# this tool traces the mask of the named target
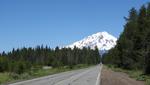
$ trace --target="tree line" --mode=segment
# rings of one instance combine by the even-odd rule
[[[116,66],[116,67],[120,67],[126,69],[142,69],[145,75],[146,74],[150,74],[150,3],[149,3],[145,5],[144,5],[138,10],[134,8],[132,8],[129,12],[129,16],[127,17],[125,17],[126,23],[124,26],[124,30],[121,34],[117,42],[117,45],[106,54],[105,53],[105,57],[103,57],[103,62],[107,64],[112,64]]]
[[[15,49],[14,48],[11,52],[5,53],[6,52],[0,53],[0,72],[11,72],[19,74],[23,73],[37,67],[48,66],[50,66],[54,68],[66,66],[70,66],[68,67],[71,68],[75,65],[80,64],[89,64],[87,65],[94,64],[98,64],[100,62],[99,51],[97,47],[95,47],[94,51],[93,49],[87,48],[80,49],[76,47],[72,48],[74,49],[68,48],[61,48],[57,47],[54,49],[49,48],[51,47],[45,46],[45,48],[42,44],[42,46],[38,46],[35,48],[30,48],[32,47],[27,48]]]

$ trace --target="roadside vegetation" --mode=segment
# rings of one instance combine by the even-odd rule
[[[103,63],[106,64],[114,70],[117,71],[119,71],[127,73],[132,77],[138,80],[146,81],[146,85],[150,85],[150,47],[150,3],[145,4],[147,5],[140,6],[142,7],[138,10],[134,8],[132,8],[129,12],[129,16],[127,17],[125,17],[126,23],[124,26],[124,30],[121,34],[117,42],[117,45],[106,54],[104,55],[103,59]]]
[[[6,53],[4,52],[0,54],[0,84],[13,81],[20,80],[29,79],[37,77],[49,75],[61,72],[77,69],[87,67],[91,65],[95,65],[99,63],[100,62],[99,51],[96,46],[94,50],[89,48],[77,49],[79,48],[74,47],[74,49],[68,48],[61,48],[57,47],[54,49],[52,49],[46,46],[38,46],[35,48],[28,48],[14,49],[10,52]]]

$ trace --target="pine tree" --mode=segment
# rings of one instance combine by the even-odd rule
[[[131,9],[129,13],[129,17],[127,18],[126,19],[127,22],[124,27],[124,30],[119,39],[115,48],[111,50],[110,50],[108,54],[105,55],[108,57],[104,58],[104,62],[111,62],[111,63],[116,65],[116,66],[128,69],[143,69],[144,67],[144,73],[146,74],[150,74],[150,40],[150,4],[149,2],[147,7],[143,5],[138,12],[133,8]]]
[[[144,42],[144,47],[145,51],[144,60],[145,64],[144,62],[144,73],[146,74],[150,74],[150,23],[149,25],[150,21],[150,3],[148,3],[147,12],[146,22],[145,23],[147,27],[145,28],[147,28],[145,32],[146,34],[146,36]]]

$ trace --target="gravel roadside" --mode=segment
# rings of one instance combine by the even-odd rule
[[[106,68],[105,66],[102,71],[101,80],[101,85],[144,85],[144,82],[142,81],[137,81],[131,78],[128,78],[130,77],[126,74],[121,72],[115,72],[111,70]]]

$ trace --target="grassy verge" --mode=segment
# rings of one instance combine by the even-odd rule
[[[143,81],[147,82],[144,84],[149,85],[150,85],[150,75],[144,75],[142,71],[140,70],[127,70],[120,68],[115,67],[112,65],[106,65],[106,67],[116,72],[122,72],[128,74],[130,78],[133,78],[139,81]]]
[[[146,81],[146,85],[150,85],[150,79],[147,79]]]
[[[88,65],[80,64],[78,65],[72,67],[74,68],[69,68],[68,66],[56,68],[48,69],[42,69],[40,68],[29,71],[31,72],[26,72],[22,74],[9,73],[5,72],[6,73],[0,73],[0,85],[3,84],[5,84],[9,82],[10,83],[11,81],[11,83],[19,81],[31,79],[44,76],[49,75],[50,75],[62,72],[74,70],[85,68],[86,68],[92,65]]]

